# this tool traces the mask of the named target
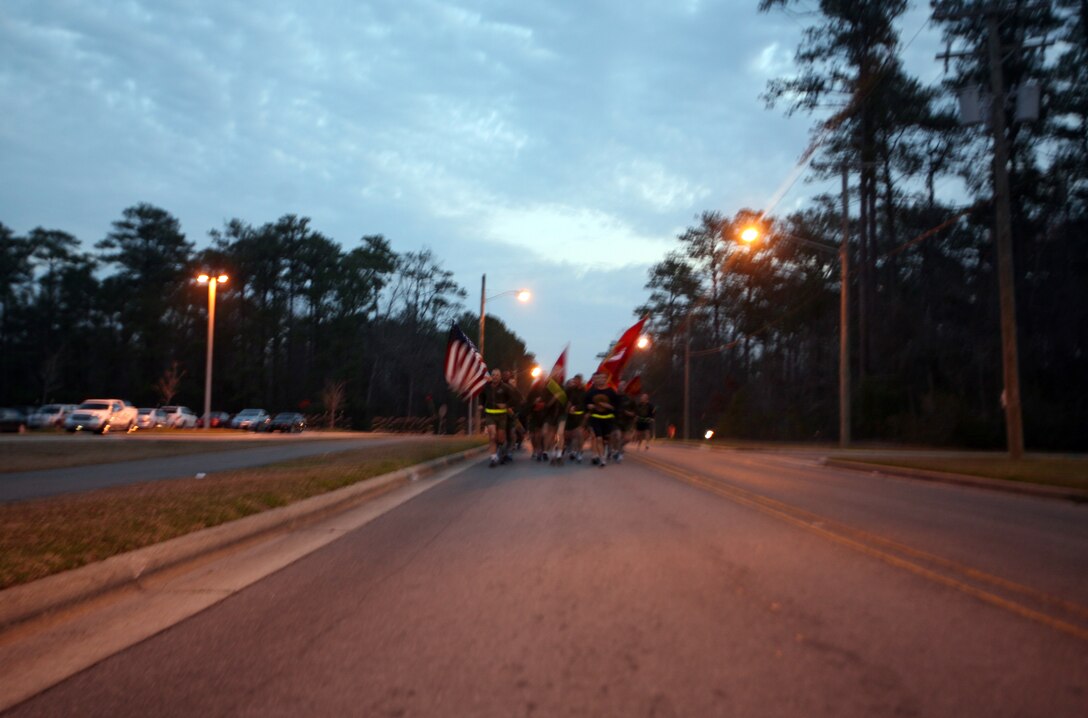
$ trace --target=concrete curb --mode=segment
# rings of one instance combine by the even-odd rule
[[[327,514],[354,505],[376,490],[395,484],[416,481],[453,464],[471,460],[487,452],[486,446],[453,454],[359,482],[335,491],[311,497],[289,505],[256,514],[228,523],[191,533],[32,582],[0,591],[0,631],[45,614],[70,607],[108,592],[138,582],[141,578],[262,535],[303,523],[320,514]]]
[[[824,458],[821,462],[824,466],[917,479],[1036,497],[1067,500],[1077,502],[1088,502],[1088,491],[1079,489],[1050,486],[987,478],[968,475],[842,459]]]

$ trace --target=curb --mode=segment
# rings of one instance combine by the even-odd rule
[[[1043,498],[1068,500],[1079,503],[1088,503],[1088,490],[1033,484],[953,473],[842,459],[824,458],[821,462],[823,466],[916,479]]]
[[[486,452],[487,446],[456,453],[365,480],[332,492],[311,497],[283,507],[272,509],[221,525],[201,530],[25,584],[0,591],[0,631],[49,613],[68,608],[116,589],[137,583],[141,578],[260,536],[304,523],[320,514],[333,513],[365,500],[368,495],[379,489],[416,481],[453,464],[469,461]]]

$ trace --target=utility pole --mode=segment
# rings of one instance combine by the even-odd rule
[[[991,105],[991,123],[994,139],[993,162],[995,213],[995,236],[997,252],[1004,379],[1007,445],[1010,458],[1016,460],[1022,458],[1024,447],[1019,377],[1016,313],[1009,182],[1008,175],[1008,156],[1005,119],[1005,99],[998,17],[995,12],[989,12],[987,18],[988,47],[992,98]]]
[[[845,163],[842,167],[842,235],[840,249],[841,282],[840,295],[840,340],[839,385],[839,443],[842,448],[848,447],[851,441],[851,409],[849,315],[849,232],[848,169]]]
[[[1002,396],[1006,421],[1006,434],[1009,459],[1022,459],[1024,448],[1021,395],[1020,391],[1013,249],[1012,243],[1011,198],[1008,171],[1009,164],[1006,121],[1006,93],[1002,65],[1002,49],[1000,37],[1000,15],[1009,11],[998,1],[957,11],[944,11],[934,2],[934,19],[954,20],[984,16],[987,38],[987,56],[990,84],[990,128],[993,136],[994,238],[997,258],[1004,390]],[[1016,51],[1043,49],[1053,43],[1045,39],[1034,44],[1017,46]],[[949,51],[937,56],[947,63],[952,57],[977,56],[976,52],[954,52]],[[1039,4],[1028,7],[1018,4],[1016,10],[1038,9],[1046,6]]]

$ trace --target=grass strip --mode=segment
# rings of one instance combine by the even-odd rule
[[[932,457],[876,456],[854,457],[843,454],[835,458],[882,465],[902,467],[1051,486],[1079,489],[1088,489],[1088,458],[1074,457],[1028,457],[1015,461],[998,456],[962,457]]]
[[[0,505],[0,589],[24,583],[199,530],[212,527],[420,463],[482,445],[478,439],[421,438],[416,441],[317,456],[266,466],[211,474],[203,479],[165,480]]]
[[[270,446],[287,442],[274,440],[184,440],[130,439],[126,437],[64,437],[58,436],[28,441],[11,441],[0,444],[0,473],[32,471],[128,461]]]

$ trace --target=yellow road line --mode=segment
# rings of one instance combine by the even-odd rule
[[[639,455],[638,460],[685,482],[817,534],[823,537],[935,582],[955,589],[982,601],[1082,640],[1088,641],[1088,629],[940,573],[866,543],[868,541],[891,548],[916,558],[933,562],[952,572],[1013,591],[1081,616],[1088,616],[1088,608],[1079,605],[973,568],[840,523],[794,506],[732,486],[715,483],[687,470]],[[830,524],[843,532],[839,533],[824,527]],[[858,538],[851,538],[843,533],[852,533]]]

